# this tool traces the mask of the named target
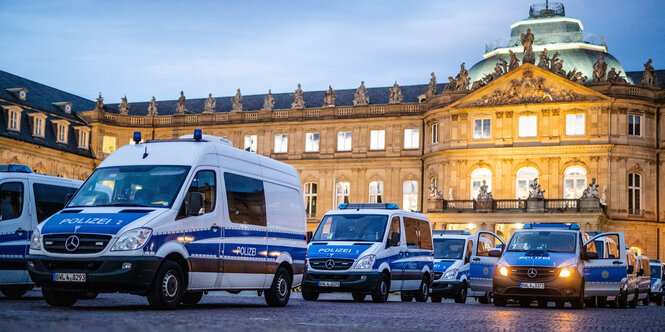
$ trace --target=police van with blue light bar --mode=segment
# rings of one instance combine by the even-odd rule
[[[312,301],[318,299],[320,293],[341,292],[351,292],[355,301],[363,301],[369,294],[374,302],[386,302],[390,292],[400,291],[402,301],[410,302],[414,299],[419,302],[427,302],[433,275],[432,233],[429,219],[421,214],[402,210],[394,203],[345,204],[340,205],[338,209],[327,212],[320,223],[307,250],[307,271],[302,286],[302,295],[305,300]]]
[[[156,308],[174,308],[181,304],[197,304],[206,291],[224,290],[234,293],[244,290],[257,290],[270,306],[284,306],[288,302],[291,289],[301,283],[305,264],[306,238],[306,220],[299,176],[294,168],[286,164],[236,148],[226,139],[202,134],[199,129],[193,134],[170,140],[151,140],[141,144],[140,132],[133,137],[137,144],[121,147],[102,162],[64,209],[37,227],[32,235],[28,268],[32,278],[41,288],[46,301],[53,306],[72,306],[87,292],[123,292],[147,296],[149,303]]]
[[[40,223],[50,216],[63,208],[67,200],[81,185],[83,181],[76,180],[35,173],[26,165],[10,164],[8,165],[0,165],[0,290],[5,296],[13,298],[20,298],[29,290],[33,288],[34,284],[30,278],[26,264],[32,230]]]

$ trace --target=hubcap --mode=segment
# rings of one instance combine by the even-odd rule
[[[177,278],[172,271],[168,271],[165,275],[163,281],[163,289],[164,295],[165,295],[170,298],[174,298],[177,293],[178,289],[178,280]]]
[[[280,275],[280,277],[278,280],[278,290],[280,297],[284,298],[286,295],[288,289],[286,280],[282,277]]]

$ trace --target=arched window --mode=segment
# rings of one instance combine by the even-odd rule
[[[583,167],[579,166],[570,166],[564,171],[563,188],[563,198],[570,199],[576,199],[581,197],[583,192],[586,187],[587,175],[586,171]]]
[[[383,203],[383,199],[384,187],[383,182],[379,181],[372,181],[369,185],[369,203]]]
[[[338,182],[336,185],[336,196],[335,207],[336,207],[343,203],[349,203],[350,187],[350,183],[348,182]]]
[[[305,208],[307,217],[316,217],[317,199],[317,195],[318,189],[317,183],[310,183],[312,182],[304,184],[304,190]]]
[[[534,179],[539,176],[538,170],[533,167],[524,167],[519,169],[517,173],[516,184],[516,197],[519,199],[525,199],[529,197],[530,186],[534,183]]]
[[[641,175],[634,173],[628,173],[628,213],[637,215],[641,214]]]
[[[490,170],[486,168],[476,168],[471,174],[471,199],[476,199],[480,191],[480,186],[482,185],[483,179],[488,187],[488,192],[492,192],[492,174]]]
[[[418,186],[417,181],[403,181],[403,209],[407,211],[418,211]]]

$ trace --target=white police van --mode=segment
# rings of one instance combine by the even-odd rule
[[[659,306],[664,306],[663,299],[663,265],[660,260],[651,260],[650,263],[651,276],[651,280],[650,301],[655,302]]]
[[[649,302],[651,286],[651,277],[650,262],[648,257],[644,255],[639,255],[637,258],[638,265],[637,274],[637,300],[642,302],[643,305],[648,306]]]
[[[0,290],[6,297],[19,298],[34,286],[26,267],[26,262],[32,230],[40,223],[50,216],[63,208],[67,199],[82,185],[82,181],[63,178],[47,175],[33,173],[29,167],[24,165],[12,164],[8,165],[0,165]]]
[[[121,292],[145,295],[154,308],[175,308],[181,303],[195,305],[208,290],[226,290],[234,293],[243,290],[258,290],[259,296],[263,291],[269,306],[287,305],[292,287],[300,285],[304,271],[306,244],[306,222],[299,175],[293,167],[280,162],[235,148],[226,139],[204,135],[197,129],[193,135],[171,140],[159,140],[122,147],[104,160],[63,210],[37,227],[32,237],[28,267],[32,278],[42,289],[47,303],[56,306],[71,306],[82,296],[81,292]],[[141,142],[140,133],[135,133],[134,141]]]
[[[304,300],[315,301],[320,293],[339,292],[351,292],[355,301],[363,301],[368,293],[374,302],[386,302],[390,292],[400,291],[402,301],[411,302],[414,298],[419,302],[427,302],[433,274],[432,234],[429,219],[421,214],[400,210],[395,203],[351,204],[340,204],[339,209],[327,212],[318,227],[307,250],[308,268],[302,286],[302,293]]]
[[[432,302],[441,302],[442,298],[453,298],[456,303],[465,303],[468,296],[474,297],[481,303],[485,304],[489,303],[491,296],[490,292],[486,291],[475,291],[469,290],[469,270],[474,241],[475,237],[468,231],[464,230],[433,230],[434,258],[434,281],[431,288],[431,298]],[[480,239],[483,250],[487,251],[491,250],[491,243],[487,238],[481,237]]]

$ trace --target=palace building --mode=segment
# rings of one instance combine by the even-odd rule
[[[609,54],[602,37],[584,32],[581,20],[565,16],[563,4],[533,5],[527,18],[512,25],[510,38],[487,46],[482,60],[468,69],[464,65],[442,85],[432,72],[429,84],[367,88],[363,81],[357,89],[303,91],[299,84],[295,92],[243,96],[239,89],[234,96],[187,99],[182,91],[178,100],[135,102],[105,104],[101,96],[95,102],[0,70],[0,105],[4,111],[0,121],[0,163],[26,164],[37,172],[85,180],[107,155],[132,141],[133,132],[140,131],[145,139],[165,139],[193,133],[199,127],[204,133],[228,138],[237,147],[291,164],[300,172],[310,231],[314,229],[325,212],[344,202],[397,202],[401,208],[426,212],[436,229],[491,230],[506,238],[525,222],[578,222],[587,231],[625,231],[629,245],[655,259],[665,252],[665,239],[660,239],[665,220],[665,70],[654,70],[649,59],[643,72],[625,72],[618,60]]]

